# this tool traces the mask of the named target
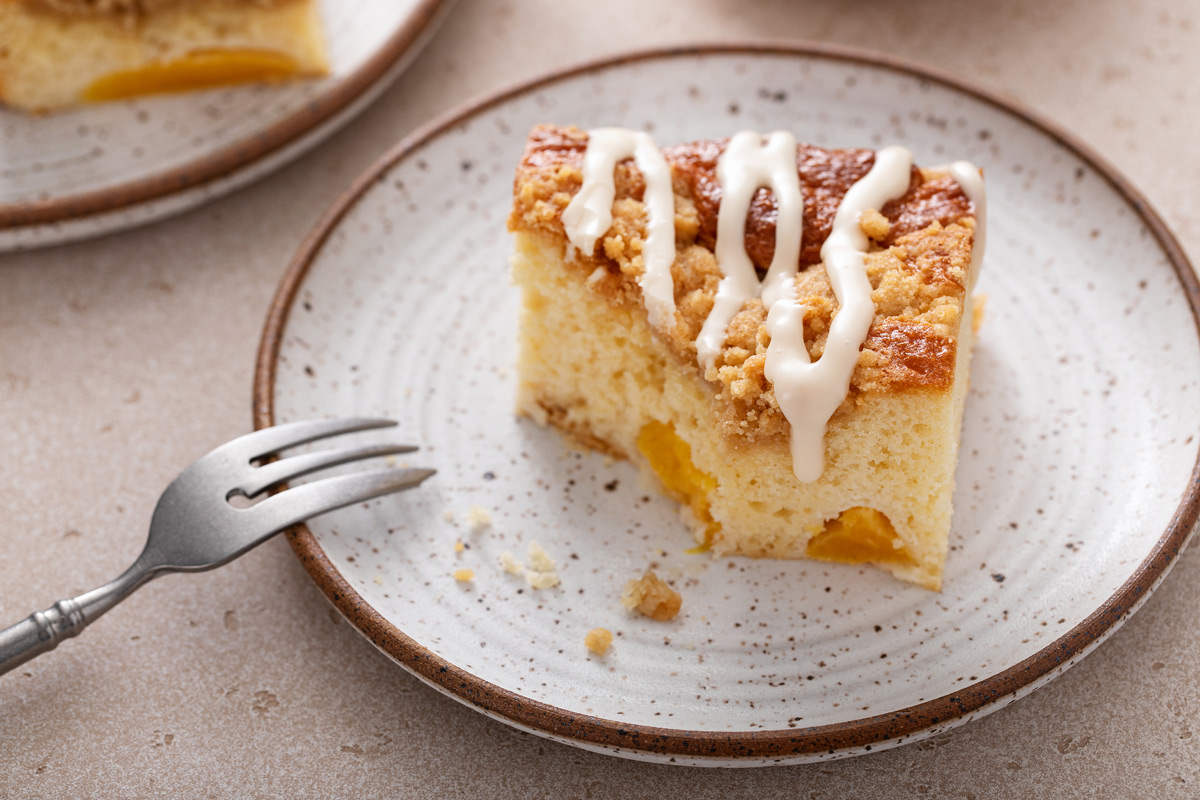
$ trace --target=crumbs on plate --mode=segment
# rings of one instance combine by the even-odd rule
[[[642,578],[630,580],[626,585],[621,598],[622,605],[627,609],[659,621],[667,621],[673,619],[681,610],[682,596],[656,575],[653,571],[647,570]]]
[[[594,628],[587,633],[584,639],[584,643],[588,650],[597,655],[602,656],[606,653],[613,641],[613,634],[607,628]]]
[[[501,565],[505,572],[512,575],[520,576],[524,574],[525,570],[523,563],[514,557],[510,551],[503,551],[500,556]]]
[[[466,517],[466,521],[469,528],[472,533],[478,533],[491,525],[492,521],[491,515],[487,509],[481,506],[472,506],[468,511]]]
[[[536,542],[531,542],[528,549],[529,566],[525,571],[525,577],[530,586],[536,589],[548,589],[559,585],[560,580],[556,570],[556,564],[544,549]]]
[[[559,585],[561,581],[557,573],[555,562],[544,549],[536,542],[531,542],[528,549],[529,566],[527,567],[509,551],[503,551],[500,555],[501,567],[506,573],[517,576],[524,576],[529,585],[535,589],[548,589]]]

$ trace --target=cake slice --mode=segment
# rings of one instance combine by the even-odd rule
[[[326,74],[328,67],[316,0],[0,0],[0,101],[36,113],[88,103],[250,82],[267,82]]]
[[[550,126],[533,129],[516,175],[509,227],[517,240],[511,274],[524,295],[519,337],[519,411],[596,449],[631,460],[675,499],[700,548],[719,554],[868,563],[928,589],[940,589],[947,548],[957,451],[973,337],[972,287],[982,251],[984,199],[980,172],[964,162],[922,171],[901,148],[828,150],[796,143],[789,134],[739,134],[731,140],[703,141],[658,149],[647,135],[610,128],[593,132]]]

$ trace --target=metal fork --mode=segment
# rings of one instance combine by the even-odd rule
[[[187,467],[166,489],[153,512],[147,544],[133,565],[115,580],[72,599],[61,600],[45,611],[39,612],[0,632],[0,675],[57,646],[62,641],[73,636],[148,581],[168,572],[204,571],[225,564],[288,527],[328,511],[417,486],[436,471],[429,469],[382,469],[332,477],[291,488],[246,507],[236,507],[229,502],[238,496],[251,500],[295,478],[324,469],[369,458],[413,452],[419,448],[395,443],[318,451],[260,463],[283,450],[341,434],[394,426],[391,420],[362,418],[297,422],[261,430],[230,441]]]

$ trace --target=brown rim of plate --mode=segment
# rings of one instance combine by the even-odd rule
[[[115,211],[168,196],[221,179],[298,140],[344,110],[386,74],[388,70],[404,56],[436,17],[447,0],[421,0],[408,18],[377,52],[355,71],[337,83],[328,94],[305,103],[292,114],[263,131],[244,138],[189,163],[143,179],[103,189],[58,198],[0,205],[0,230],[56,223]]]
[[[668,760],[780,760],[880,749],[966,721],[1019,698],[1087,654],[1136,610],[1165,576],[1187,542],[1200,514],[1200,457],[1181,502],[1161,538],[1130,578],[1084,621],[1027,659],[957,692],[896,711],[842,723],[784,730],[727,732],[689,731],[620,723],[570,711],[524,697],[471,674],[420,645],[373,609],[335,568],[305,524],[288,530],[288,539],[301,562],[325,595],[370,641],[424,681],[468,704],[517,726],[587,746],[653,754]],[[903,59],[854,48],[814,43],[705,44],[648,50],[590,62],[546,75],[479,98],[425,125],[393,147],[339,197],[302,244],[283,277],[268,313],[256,363],[253,399],[255,429],[273,425],[275,365],[289,313],[309,266],[343,216],[381,175],[428,140],[481,111],[556,81],[630,62],[708,54],[791,55],[853,62],[893,70],[963,92],[1032,124],[1096,170],[1128,201],[1157,239],[1177,274],[1200,334],[1200,286],[1181,247],[1141,194],[1107,162],[1055,125],[1010,100],[940,72]]]

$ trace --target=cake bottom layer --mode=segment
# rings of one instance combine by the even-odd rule
[[[871,563],[901,579],[939,590],[949,535],[955,466],[972,339],[970,299],[959,333],[954,384],[949,391],[921,390],[860,395],[831,418],[826,437],[826,467],[819,481],[804,484],[794,477],[789,443],[779,439],[750,443],[718,434],[714,390],[691,366],[681,364],[649,327],[643,310],[614,304],[592,290],[581,271],[564,265],[561,243],[520,232],[513,261],[513,276],[523,293],[520,339],[518,410],[544,424],[551,424],[588,446],[629,459],[681,504],[681,514],[702,547],[720,555],[785,558],[808,557],[852,563]]]

